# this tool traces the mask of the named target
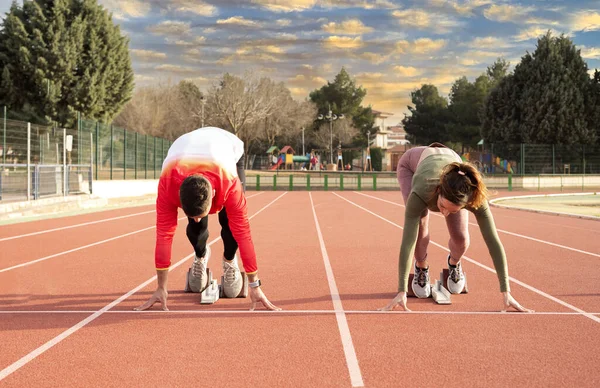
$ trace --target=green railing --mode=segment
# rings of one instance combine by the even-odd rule
[[[270,173],[251,171],[246,171],[246,184],[248,190],[265,191],[299,191],[303,190],[316,191],[369,191],[400,190],[395,172],[366,173],[332,172],[300,172]],[[600,189],[600,175],[576,174],[561,175],[555,174],[522,175],[510,174],[490,174],[484,176],[484,181],[489,189],[514,191],[512,190],[526,190],[541,191],[548,190],[554,191],[561,190],[589,190]]]

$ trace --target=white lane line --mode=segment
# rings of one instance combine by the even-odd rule
[[[22,238],[32,236],[64,230],[90,225],[111,221],[116,220],[147,214],[156,212],[152,210],[150,211],[141,212],[122,216],[105,219],[98,220],[89,222],[72,225],[51,229],[35,232],[15,236],[0,238],[0,242]]]
[[[600,258],[600,254],[598,254],[559,244],[519,234],[500,229],[496,231],[500,232],[517,237],[541,243],[572,251]],[[388,203],[401,207],[406,207],[403,205],[397,204],[397,203],[372,196],[358,192],[354,192],[354,193]],[[432,212],[429,213],[435,215],[433,216],[443,217],[442,215]],[[478,224],[469,222],[469,225],[478,226]]]
[[[59,256],[64,255],[81,250],[95,246],[112,241],[126,237],[149,230],[155,228],[155,226],[148,227],[138,230],[124,234],[100,241],[58,253],[20,264],[6,268],[0,270],[0,273],[6,272],[51,259]],[[183,217],[178,219],[179,220],[186,218],[187,217]]]
[[[93,243],[68,250],[27,262],[16,265],[8,268],[0,269],[0,273],[6,272],[12,270],[27,266],[40,262],[48,260],[56,257],[74,252],[112,241],[119,239],[149,230],[155,228],[155,225],[150,227],[145,228],[121,235]],[[246,197],[251,198],[256,196],[261,193]],[[177,220],[182,220],[188,217],[182,217]]]
[[[567,308],[577,312],[586,317],[593,320],[598,323],[600,323],[600,318],[579,308],[561,300],[521,281],[509,276],[510,281],[522,286],[527,289],[559,304]],[[371,211],[345,198],[334,192],[333,194],[355,206],[393,225],[398,228],[403,229],[403,227]],[[470,258],[463,256],[464,259],[482,268],[495,274],[495,270]],[[431,240],[430,243],[448,252],[449,252],[449,249]]]
[[[343,347],[351,382],[353,387],[360,387],[364,386],[361,372],[347,321],[339,294],[335,279],[323,238],[316,213],[311,193],[309,191],[309,196],[317,233],[321,250],[334,309]]]
[[[28,363],[77,331],[105,313],[109,310],[123,301],[136,292],[148,285],[156,279],[156,275],[141,284],[104,307],[60,334],[7,367],[0,371],[0,381],[16,371]],[[195,255],[193,253],[185,257],[169,268],[169,272],[176,268]],[[248,219],[251,219],[260,213],[287,193],[285,192],[266,205]],[[209,246],[219,241],[222,237],[217,237],[207,245]]]
[[[131,310],[115,310],[105,311],[104,314],[173,314],[177,315],[184,314],[246,314],[250,315],[254,314],[315,315],[319,314],[328,315],[338,314],[337,310],[283,310],[279,311],[257,310],[253,311],[236,309],[204,310],[171,310],[166,311],[158,310],[137,311]],[[537,312],[525,314],[516,312],[488,311],[412,311],[407,312],[403,311],[353,310],[344,310],[344,314],[349,315],[385,315],[390,314],[395,315],[399,314],[434,315],[494,315],[509,317],[515,316],[524,317],[529,317],[538,315],[549,316],[576,316],[585,314],[575,312]],[[2,310],[0,313],[5,315],[32,314],[48,315],[57,314],[92,314],[98,312],[95,310],[9,310]],[[600,312],[586,314],[600,315]]]

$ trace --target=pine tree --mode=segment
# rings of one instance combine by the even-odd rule
[[[500,141],[511,143],[564,144],[582,144],[593,142],[596,136],[588,121],[586,103],[586,95],[590,82],[587,66],[581,57],[580,53],[570,39],[564,36],[553,37],[549,32],[538,40],[537,49],[531,54],[527,53],[516,67],[512,77],[505,77],[492,92],[486,103],[482,131],[487,142]]]
[[[0,66],[2,77],[0,103],[10,105],[11,109],[23,112],[31,118],[39,116],[46,122],[56,121],[62,125],[72,125],[78,112],[88,118],[109,122],[131,97],[133,86],[133,73],[128,51],[128,40],[121,35],[119,27],[113,24],[110,14],[99,5],[96,0],[24,0],[22,8],[14,2],[3,23],[0,32]]]
[[[446,123],[450,120],[447,101],[444,97],[440,96],[436,86],[429,84],[423,84],[419,90],[411,92],[411,98],[414,106],[407,106],[412,115],[405,117],[402,121],[404,128],[413,144],[429,144],[435,142],[446,142],[452,139],[445,129]]]

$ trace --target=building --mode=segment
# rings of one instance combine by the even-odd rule
[[[387,127],[388,135],[387,134],[388,139],[387,142],[389,147],[393,147],[397,145],[403,145],[410,144],[406,137],[407,135],[403,127],[399,125],[395,126]]]

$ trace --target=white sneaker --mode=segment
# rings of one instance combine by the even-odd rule
[[[453,294],[460,294],[464,290],[466,279],[465,281],[465,276],[462,270],[461,260],[458,262],[456,266],[452,266],[449,262],[450,258],[450,254],[448,257],[448,261],[449,275],[447,279],[448,290]]]
[[[208,285],[207,266],[208,261],[211,255],[210,247],[207,246],[205,254],[202,258],[195,257],[192,265],[188,282],[189,287],[190,291],[198,293],[203,291]]]
[[[240,270],[237,264],[237,255],[230,261],[223,258],[223,277],[222,286],[224,297],[229,298],[236,298],[240,294],[243,285],[243,281]]]
[[[414,275],[412,285],[411,285],[414,295],[419,298],[429,298],[431,295],[431,287],[429,275],[429,267],[426,269],[422,269],[416,266],[415,262],[414,271]]]

